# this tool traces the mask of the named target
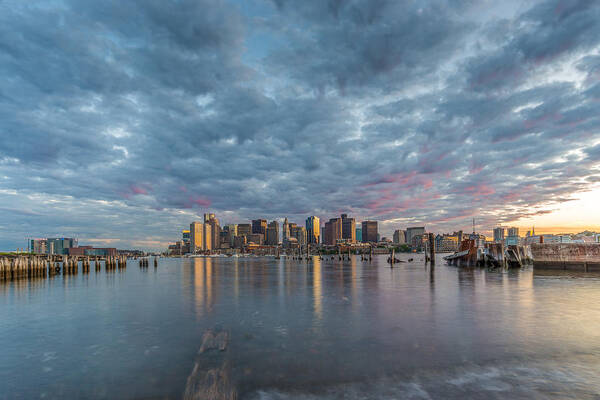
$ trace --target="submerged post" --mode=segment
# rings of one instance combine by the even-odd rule
[[[433,233],[429,233],[428,236],[429,240],[429,244],[430,260],[432,266],[435,265],[435,248],[434,235]]]

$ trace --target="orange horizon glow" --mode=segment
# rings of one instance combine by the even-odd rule
[[[535,227],[536,234],[552,234],[563,233],[570,234],[579,233],[586,230],[596,232],[600,232],[600,186],[596,185],[588,191],[578,193],[573,196],[574,200],[560,204],[550,213],[528,218],[521,218],[508,224],[502,224],[506,226],[515,226],[519,228],[519,233],[522,237],[529,230]]]

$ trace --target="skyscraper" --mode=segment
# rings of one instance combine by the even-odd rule
[[[342,239],[345,239],[349,242],[354,243],[356,240],[356,224],[354,218],[348,218],[347,214],[341,214],[342,226]]]
[[[234,239],[238,234],[238,226],[235,224],[230,224],[226,226],[228,232],[228,236],[230,246],[233,247],[234,243]]]
[[[198,252],[203,250],[204,246],[204,224],[199,222],[192,222],[190,225],[190,252],[194,254]]]
[[[411,239],[416,236],[420,236],[424,235],[425,231],[425,227],[408,227],[406,231],[406,243],[410,245],[412,245],[413,240]]]
[[[208,251],[212,249],[212,232],[210,223],[193,222],[190,225],[190,253],[196,253],[202,251]]]
[[[246,236],[252,233],[251,225],[249,224],[238,224],[237,227],[237,234],[240,236]]]
[[[209,224],[211,227],[211,249],[215,249],[219,248],[220,244],[220,235],[221,229],[219,224],[219,220],[215,216],[215,214],[211,213],[204,213],[204,220],[205,224]]]
[[[287,217],[286,217],[283,224],[282,235],[282,241],[284,246],[286,246],[288,241],[290,237],[290,232],[289,225]]]
[[[324,236],[324,244],[329,245],[337,245],[337,240],[342,238],[342,222],[341,218],[333,218],[325,223]]]
[[[362,242],[362,226],[358,227],[357,227],[355,231],[356,233],[355,237],[358,242]]]
[[[306,219],[307,241],[311,244],[318,244],[320,240],[320,219],[315,216],[311,216]]]
[[[268,224],[266,234],[266,241],[265,241],[267,245],[278,245],[279,243],[279,224],[277,221],[273,221]]]
[[[378,239],[378,225],[377,221],[362,221],[362,242],[367,243],[369,242],[376,243]]]
[[[290,237],[291,237],[296,239],[299,246],[305,246],[307,243],[307,231],[305,227],[303,227],[295,225],[290,230]]]
[[[252,221],[252,233],[255,234],[262,234],[263,236],[263,241],[266,235],[267,223],[268,222],[264,219],[257,219]]]

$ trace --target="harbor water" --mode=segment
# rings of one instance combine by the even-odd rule
[[[240,399],[593,399],[600,398],[600,274],[555,271],[463,269],[446,266],[439,255],[435,269],[425,265],[422,255],[396,255],[401,259],[416,258],[390,267],[383,254],[368,262],[357,256],[341,262],[337,256],[305,261],[267,257],[160,259],[158,267],[140,268],[135,262],[122,269],[0,282],[0,399],[181,399],[193,391],[198,398],[210,398],[200,393],[208,388],[206,376],[215,377]],[[224,349],[206,347],[206,332],[226,332]]]

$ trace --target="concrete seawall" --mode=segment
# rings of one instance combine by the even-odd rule
[[[547,244],[532,244],[531,249],[533,260],[533,267],[539,269],[556,269],[585,271],[600,271],[600,243],[588,243],[584,244],[574,243],[549,243]]]

